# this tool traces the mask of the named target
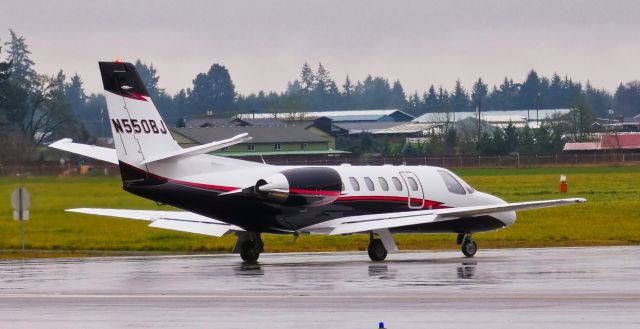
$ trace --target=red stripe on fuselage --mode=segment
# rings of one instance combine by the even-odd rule
[[[236,190],[239,188],[233,187],[223,186],[206,184],[190,182],[177,180],[169,179],[170,182],[182,185],[204,189],[208,189],[220,191],[231,191]]]
[[[315,190],[295,189],[289,189],[289,192],[294,194],[311,195],[333,196],[338,196],[342,193],[339,191],[329,191]]]
[[[397,202],[401,203],[408,204],[409,198],[407,197],[389,196],[345,196],[337,199],[336,202],[345,201],[358,201],[365,202],[386,201]],[[425,199],[422,208],[425,209],[435,209],[450,208],[442,205],[444,204],[441,202],[430,200]],[[416,198],[411,198],[410,202],[414,204],[420,204],[423,200]]]
[[[239,188],[234,187],[206,184],[184,181],[168,178],[149,172],[137,167],[131,165],[124,162],[120,162],[121,165],[125,165],[130,168],[134,170],[138,171],[142,173],[146,173],[150,177],[159,180],[161,180],[181,185],[186,186],[194,187],[202,189],[207,189],[221,191],[226,191],[224,192],[236,190]]]

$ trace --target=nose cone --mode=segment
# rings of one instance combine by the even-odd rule
[[[506,212],[501,212],[490,214],[494,217],[504,223],[505,227],[512,225],[516,220],[516,211],[508,211]],[[496,205],[507,204],[507,202],[495,196],[485,193],[477,192],[481,194],[481,197],[485,205]]]

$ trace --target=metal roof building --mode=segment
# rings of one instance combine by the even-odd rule
[[[395,109],[387,109],[385,110],[356,110],[334,111],[304,112],[272,113],[245,113],[239,114],[235,117],[243,119],[246,118],[254,119],[275,118],[282,120],[308,120],[323,117],[331,118],[335,122],[352,122],[375,121],[410,121],[414,119],[414,117],[402,111]]]
[[[219,155],[240,156],[252,155],[319,154],[335,154],[348,152],[333,150],[330,146],[336,143],[329,138],[320,136],[309,131],[303,125],[277,125],[275,126],[224,126],[189,128],[172,128],[172,134],[181,146],[188,147],[204,144],[219,140],[223,140],[247,132],[253,139],[216,152],[214,153]]]
[[[481,120],[485,121],[491,125],[496,126],[505,127],[511,122],[517,127],[523,127],[528,123],[530,127],[537,128],[542,120],[551,118],[557,115],[565,115],[570,113],[571,109],[542,109],[538,110],[534,109],[526,110],[501,111],[489,111],[481,112]],[[438,112],[436,113],[427,113],[413,120],[414,122],[427,123],[440,123],[455,122],[463,120],[467,118],[477,118],[476,112]]]

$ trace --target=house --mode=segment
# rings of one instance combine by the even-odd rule
[[[633,117],[627,118],[620,116],[616,119],[606,118],[597,118],[593,124],[594,129],[597,131],[607,132],[605,131],[627,132],[640,131],[640,114]]]
[[[172,128],[172,133],[177,142],[183,147],[191,147],[229,138],[244,133],[248,133],[252,140],[231,146],[214,152],[214,154],[229,156],[242,156],[259,155],[332,154],[349,153],[335,150],[335,140],[331,136],[327,137],[319,136],[310,132],[302,125],[243,126],[230,126]]]
[[[566,152],[573,152],[577,153],[586,152],[617,151],[640,151],[640,133],[612,133],[610,134],[604,133],[599,135],[599,141],[595,142],[586,142],[566,143],[563,149]]]

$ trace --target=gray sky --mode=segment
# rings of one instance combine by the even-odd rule
[[[408,92],[425,90],[430,84],[441,84],[450,89],[458,77],[468,89],[479,76],[492,84],[498,84],[505,75],[521,82],[531,68],[546,76],[557,72],[583,82],[590,78],[593,85],[613,91],[619,83],[640,79],[640,1],[510,1],[502,0],[480,1],[300,1],[116,1],[0,0],[0,38],[3,43],[9,38],[8,27],[27,39],[37,71],[51,74],[62,68],[67,74],[80,73],[89,92],[102,91],[96,62],[121,57],[129,61],[141,60],[155,64],[160,76],[160,86],[173,93],[182,88],[188,88],[197,73],[206,71],[215,62],[228,68],[239,92],[246,93],[262,90],[284,91],[287,82],[297,78],[302,64],[307,61],[315,68],[320,60],[340,85],[348,73],[353,80],[362,80],[368,74],[383,76],[391,80],[400,79]]]

